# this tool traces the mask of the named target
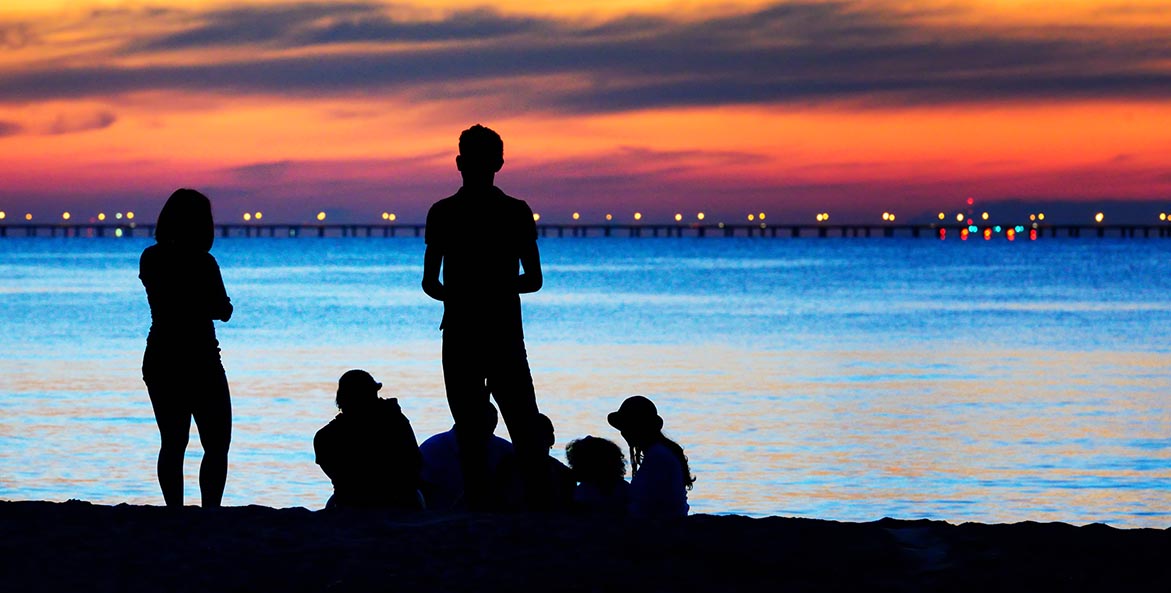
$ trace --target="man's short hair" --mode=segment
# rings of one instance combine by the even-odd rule
[[[459,153],[465,159],[469,159],[477,163],[489,163],[503,160],[503,143],[501,138],[495,131],[480,124],[476,124],[462,132],[459,139]]]

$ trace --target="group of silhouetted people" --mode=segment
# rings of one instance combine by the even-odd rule
[[[520,294],[538,292],[543,282],[534,216],[527,204],[496,189],[493,178],[503,165],[503,142],[495,132],[478,124],[461,133],[456,163],[464,183],[457,193],[433,204],[427,216],[422,287],[426,295],[443,302],[442,339],[443,375],[454,427],[419,444],[396,399],[379,398],[380,385],[367,371],[350,370],[339,379],[336,400],[339,414],[317,433],[313,441],[317,462],[335,486],[326,508],[376,508],[496,510],[578,510],[645,517],[685,516],[688,512],[687,491],[694,481],[683,448],[662,434],[663,422],[651,400],[639,395],[627,399],[607,418],[628,443],[632,480],[626,481],[626,456],[614,442],[590,436],[570,442],[566,449],[569,468],[548,454],[555,443],[553,422],[538,409],[524,341]],[[215,234],[209,199],[193,189],[175,191],[161,210],[155,232],[156,244],[143,251],[139,274],[147,293],[152,319],[142,370],[162,438],[157,473],[167,506],[183,505],[182,463],[193,418],[206,454],[199,472],[203,506],[219,506],[224,488],[231,431],[231,403],[212,321],[229,321],[233,310],[214,257],[209,253]],[[494,435],[498,422],[497,405],[513,442]]]
[[[397,400],[377,397],[381,386],[366,370],[349,370],[339,379],[336,400],[340,413],[316,434],[313,442],[317,461],[335,487],[326,509],[359,508],[393,508],[417,510],[524,510],[569,511],[654,518],[684,516],[688,513],[687,492],[694,480],[682,447],[662,434],[663,421],[652,401],[640,395],[628,398],[607,418],[611,425],[620,430],[630,449],[633,478],[626,482],[627,459],[620,447],[608,440],[590,435],[570,442],[565,449],[569,467],[548,454],[555,443],[554,426],[547,416],[539,413],[534,431],[542,451],[531,479],[540,482],[539,494],[526,493],[527,483],[514,444],[494,434],[498,414],[491,402],[485,401],[478,417],[488,437],[482,477],[485,481],[478,501],[469,499],[457,428],[434,435],[419,445],[409,421],[403,414]]]

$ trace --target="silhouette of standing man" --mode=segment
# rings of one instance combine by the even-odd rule
[[[498,133],[478,124],[461,133],[456,164],[464,182],[458,193],[433,204],[426,221],[426,248],[422,286],[426,294],[444,303],[443,330],[443,370],[448,401],[455,424],[468,506],[474,510],[492,509],[501,503],[493,498],[487,467],[488,423],[481,417],[490,392],[510,433],[526,488],[526,500],[532,508],[542,505],[540,480],[533,477],[543,452],[533,430],[538,410],[523,337],[520,294],[537,292],[543,284],[533,212],[525,202],[511,197],[494,186],[494,176],[503,166],[503,143]]]

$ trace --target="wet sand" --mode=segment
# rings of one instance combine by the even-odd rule
[[[43,591],[333,591],[665,591],[994,591],[1123,591],[1166,590],[1171,582],[1171,529],[1115,529],[1104,525],[1074,526],[1059,523],[995,525],[889,520],[855,524],[810,519],[696,515],[679,521],[656,523],[536,514],[329,513],[250,506],[208,511],[192,507],[176,511],[154,506],[106,506],[72,502],[0,502],[0,585],[6,592]]]

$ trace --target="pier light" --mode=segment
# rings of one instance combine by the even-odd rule
[[[394,213],[389,213],[388,216],[388,221],[393,222],[397,221],[397,215]]]
[[[2,211],[0,211],[0,220],[3,220],[7,217],[6,212]]]
[[[263,213],[260,211],[256,211],[253,215],[254,219],[257,220],[261,220],[263,217]]]
[[[1168,217],[1167,213],[1160,213],[1159,218],[1162,221],[1167,221]],[[0,212],[0,219],[3,219],[3,212]]]
[[[676,222],[681,222],[683,218],[683,216],[681,213],[677,213],[673,216]]]
[[[946,214],[943,212],[939,212],[938,214],[938,218],[939,220],[943,220],[946,218]]]
[[[719,222],[717,226],[721,229],[725,228],[725,223],[723,222]]]
[[[763,221],[766,217],[766,215],[764,212],[760,212],[758,215],[759,220]]]
[[[123,219],[124,215],[122,214],[124,213],[118,212],[115,214],[115,218],[119,220]]]
[[[605,220],[608,221],[612,221],[613,217],[614,216],[610,213],[607,213],[605,216]]]
[[[66,211],[62,213],[62,219],[66,221],[70,220],[71,216],[71,212]]]
[[[970,205],[974,205],[974,198],[970,197],[968,197],[966,201],[967,205],[972,206]]]
[[[755,219],[755,215],[751,214],[748,214],[747,216],[747,220],[750,222],[754,221]]]
[[[892,222],[894,222],[896,218],[895,214],[891,213],[889,217],[889,221]]]
[[[31,213],[26,213],[25,216],[25,220],[27,221],[31,221],[33,217]]]
[[[324,211],[319,211],[316,215],[316,220],[320,221],[324,221],[325,220],[327,215]]]
[[[1036,221],[1037,220],[1037,216],[1034,214],[1030,214],[1029,218],[1031,222],[1032,221]]]
[[[1045,218],[1045,214],[1043,213],[1039,213],[1037,214],[1037,218],[1039,221],[1043,221]]]
[[[824,221],[828,221],[830,218],[830,216],[828,212],[823,212],[822,215]]]
[[[1104,214],[1103,212],[1099,212],[1095,214],[1094,219],[1097,223],[1099,223],[1103,222],[1104,218]]]
[[[389,220],[389,213],[385,211],[381,213],[381,219],[385,221]]]
[[[123,230],[120,228],[116,228],[115,231],[115,236],[119,238],[123,236]]]
[[[635,212],[633,216],[634,220],[639,221],[642,217],[642,213],[640,212]]]
[[[703,212],[698,212],[696,216],[697,220],[702,221],[705,217],[705,213]]]
[[[106,215],[104,212],[100,212],[97,216],[98,221],[105,221],[106,219]]]
[[[576,221],[580,219],[580,213],[578,212],[573,212],[572,215],[572,219]]]
[[[956,221],[958,222],[962,222],[964,221],[964,217],[963,213],[957,213],[956,216]]]
[[[135,216],[134,212],[129,210],[126,214],[126,218],[129,220],[133,220]]]
[[[534,222],[539,221],[540,219],[540,214],[534,212],[533,214],[533,218]]]
[[[823,215],[820,213],[818,213],[815,218],[818,222],[822,222],[823,220]]]
[[[989,213],[987,212],[983,212],[981,215],[982,220],[988,220],[989,218]]]
[[[252,217],[252,213],[245,212],[242,217],[245,222],[251,221]]]

